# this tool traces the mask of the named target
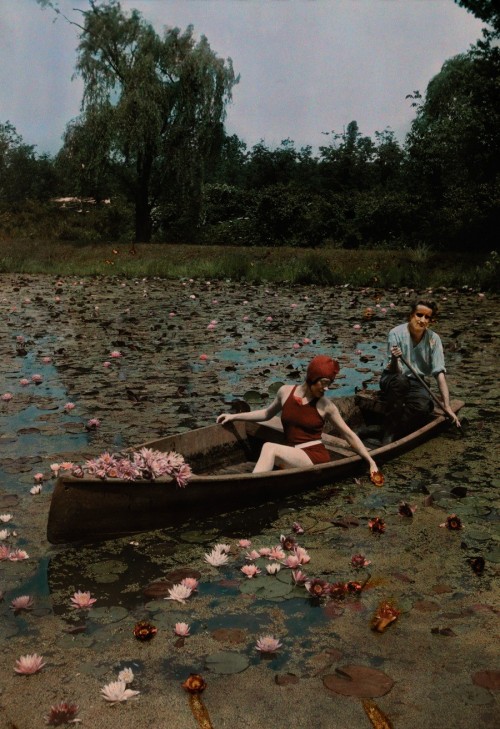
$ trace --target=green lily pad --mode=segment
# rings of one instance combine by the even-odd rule
[[[118,580],[121,573],[125,572],[128,568],[127,564],[119,560],[106,560],[104,561],[98,562],[87,567],[87,572],[95,582],[102,584],[112,583]]]
[[[500,563],[500,548],[496,547],[497,548],[494,548],[484,555],[486,560],[490,562],[496,563]]]
[[[477,528],[467,528],[464,532],[464,536],[468,539],[481,542],[488,541],[492,536],[485,530]]]
[[[114,606],[110,607],[104,607],[92,608],[89,612],[89,619],[101,623],[112,623],[121,621],[128,616],[129,612],[124,608],[120,606]]]
[[[207,656],[205,660],[207,669],[215,673],[224,674],[232,674],[242,672],[248,667],[249,663],[248,657],[237,653],[222,651]]]
[[[278,390],[286,383],[278,382],[273,382],[268,388],[268,394],[274,397],[277,394]]]
[[[246,402],[251,403],[259,403],[263,400],[263,395],[259,392],[255,390],[248,390],[243,396],[243,398]]]
[[[262,599],[273,600],[282,599],[290,593],[292,589],[291,583],[285,583],[270,576],[266,575],[255,578],[247,579],[240,586],[240,591],[244,594],[253,594]]]

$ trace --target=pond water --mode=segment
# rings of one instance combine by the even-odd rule
[[[451,430],[383,467],[387,484],[378,490],[363,476],[268,504],[101,543],[53,547],[45,541],[45,528],[51,490],[50,463],[66,460],[81,462],[106,450],[114,451],[163,435],[209,424],[235,399],[246,399],[254,408],[269,402],[281,382],[300,382],[310,357],[325,352],[339,359],[342,369],[330,396],[346,396],[363,387],[376,388],[384,361],[387,330],[402,322],[414,291],[330,290],[307,287],[261,287],[232,283],[56,279],[49,277],[10,276],[3,281],[2,360],[3,390],[13,397],[0,403],[0,511],[14,517],[0,526],[12,532],[2,543],[29,552],[24,562],[0,561],[3,593],[1,635],[25,652],[71,649],[92,673],[88,650],[99,652],[99,677],[122,660],[120,647],[138,619],[150,620],[162,635],[169,635],[178,620],[191,624],[190,650],[176,650],[160,663],[163,679],[184,680],[190,671],[229,676],[255,669],[311,678],[325,645],[334,646],[343,662],[386,667],[396,673],[420,671],[415,647],[423,619],[429,629],[452,622],[455,643],[449,647],[463,686],[475,670],[492,668],[480,647],[492,617],[494,577],[500,558],[497,491],[500,481],[494,443],[499,389],[495,374],[498,297],[469,290],[432,292],[444,310],[436,327],[444,342],[451,395],[466,400],[464,431]],[[361,596],[316,602],[292,582],[290,571],[283,567],[276,576],[268,576],[264,557],[254,562],[262,573],[250,580],[241,571],[247,550],[236,546],[240,538],[250,539],[253,548],[274,547],[295,522],[301,522],[305,534],[295,537],[312,558],[303,571],[329,581],[368,580]],[[389,598],[398,605],[409,645],[403,650],[381,650],[362,641],[379,601]],[[147,588],[183,568],[199,574],[198,591],[184,604],[149,595]],[[209,567],[203,556],[218,542],[231,545],[227,566]],[[284,645],[264,661],[255,648],[256,637],[273,633]],[[90,611],[72,610],[68,600],[76,590],[89,590],[98,601]],[[34,610],[16,614],[8,608],[13,597],[32,595]],[[450,513],[458,513],[465,527],[457,534],[438,527]],[[369,532],[368,520],[377,514],[385,520],[386,532],[378,538]],[[354,553],[365,553],[372,565],[357,574],[349,562]],[[147,672],[147,662],[129,646],[128,655],[139,675]],[[412,520],[398,515],[398,504],[403,500],[417,507]],[[489,691],[473,699],[483,707],[483,726],[488,727]],[[481,577],[473,572],[468,561],[482,555],[487,565]],[[41,495],[30,494],[37,471],[45,475]],[[433,692],[432,681],[422,674],[422,691]],[[85,426],[90,418],[98,418],[101,426],[89,432]],[[443,657],[433,651],[436,667]],[[41,374],[39,385],[30,378]]]

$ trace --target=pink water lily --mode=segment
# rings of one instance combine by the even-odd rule
[[[67,402],[64,406],[63,410],[64,409],[66,411],[70,411],[74,409],[76,407],[74,403],[72,402]]]
[[[43,380],[43,379],[42,375],[36,373],[31,376],[31,381],[36,384],[40,384]]]
[[[40,472],[39,472],[35,474],[34,474],[33,478],[35,483],[42,483],[44,480],[44,474]]]
[[[9,553],[8,559],[11,561],[23,561],[29,558],[29,556],[27,552],[23,550],[18,549],[13,551]]]
[[[245,559],[249,561],[253,561],[261,557],[260,551],[255,550],[251,550],[245,554]]]
[[[309,563],[311,558],[307,551],[307,550],[302,547],[298,546],[296,546],[294,550],[294,554],[298,559],[300,564],[304,565],[305,564]]]
[[[114,350],[109,353],[109,355],[110,357],[115,359],[123,357],[123,355],[120,351],[116,350]]]
[[[184,637],[188,637],[190,634],[190,627],[187,623],[181,622],[175,624],[175,626],[174,631],[177,636]]]
[[[256,642],[256,650],[257,650],[263,653],[273,653],[277,651],[281,646],[282,648],[282,643],[278,639],[273,636],[269,635],[263,635],[258,638]]]
[[[14,669],[17,674],[28,675],[33,674],[37,672],[46,665],[43,659],[43,657],[35,653],[22,656],[17,660]]]
[[[12,393],[8,392],[7,392],[1,395],[0,399],[5,402],[9,402],[13,397]]]
[[[238,542],[238,546],[242,548],[247,548],[251,546],[251,541],[247,539],[240,539]]]
[[[261,573],[260,569],[254,565],[244,565],[240,570],[244,575],[245,573],[246,577],[250,579]]]
[[[13,599],[10,604],[10,608],[15,611],[27,610],[31,610],[33,606],[33,598],[29,595],[23,595]]]
[[[300,561],[298,557],[295,555],[289,555],[282,562],[283,565],[291,569],[295,569],[300,565]]]
[[[26,378],[21,378],[19,381],[20,385],[24,387],[30,384],[30,380],[29,380]]]
[[[308,576],[299,569],[292,571],[292,576],[293,580],[296,585],[304,585],[308,579]]]
[[[363,568],[371,564],[370,560],[365,559],[364,555],[360,554],[356,554],[351,557],[351,566],[357,569]]]
[[[182,579],[180,584],[192,590],[193,592],[197,590],[199,583],[197,579],[189,577],[185,577],[187,578]]]
[[[285,552],[278,546],[271,548],[269,555],[268,555],[270,559],[281,560],[285,559]]]
[[[77,609],[90,609],[97,600],[96,598],[92,598],[90,592],[76,591],[70,599],[71,607]]]

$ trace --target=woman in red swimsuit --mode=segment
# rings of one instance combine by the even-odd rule
[[[292,467],[305,467],[329,461],[330,455],[321,440],[325,420],[329,420],[356,452],[368,462],[371,474],[378,471],[377,465],[360,439],[346,424],[335,404],[323,395],[332,383],[339,370],[338,362],[325,355],[318,355],[309,362],[306,375],[306,381],[298,386],[285,385],[280,388],[275,399],[267,408],[246,413],[218,415],[216,423],[225,424],[234,420],[265,421],[280,413],[287,445],[283,445],[267,442],[263,446],[260,456],[254,468],[254,473],[269,471],[277,464]]]

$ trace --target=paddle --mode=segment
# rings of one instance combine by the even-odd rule
[[[433,400],[439,407],[442,411],[447,419],[452,420],[451,416],[447,413],[442,404],[435,394],[432,391],[424,380],[416,371],[412,366],[405,358],[401,353],[400,358],[404,365],[408,368],[415,378],[419,381],[429,394]]]

